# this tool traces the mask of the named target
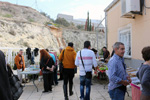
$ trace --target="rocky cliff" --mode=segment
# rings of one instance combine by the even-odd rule
[[[21,47],[23,48],[27,47],[36,48],[34,47],[42,48],[46,48],[53,49],[58,52],[59,51],[59,47],[65,47],[68,42],[72,42],[76,45],[74,46],[77,52],[79,50],[84,47],[83,46],[84,41],[89,40],[91,41],[92,45],[92,47],[96,48],[96,33],[92,32],[83,31],[68,29],[60,29],[56,27],[45,26],[45,22],[50,21],[48,18],[42,15],[37,11],[29,7],[21,6],[8,3],[4,2],[0,2],[0,47],[12,47],[16,48],[16,47],[20,48]],[[99,49],[103,47],[104,45],[104,34],[100,34],[100,32],[98,36],[99,40]]]
[[[44,48],[52,48],[58,51],[59,45],[56,37],[51,33],[49,28],[44,25],[42,25],[31,23],[24,23],[10,20],[6,20],[0,19],[0,46],[3,47],[28,47],[35,48],[33,47]]]
[[[13,4],[6,2],[1,2],[0,0],[0,17],[3,17],[19,21],[29,22],[33,22],[45,24],[46,22],[50,22],[50,19],[41,14],[39,13],[41,12],[39,12],[34,9],[30,7],[24,6]]]
[[[72,42],[74,43],[74,47],[76,50],[77,51],[83,48],[84,44],[84,41],[91,41],[91,48],[93,48],[97,49],[97,37],[96,32],[92,32],[82,31],[76,30],[64,29],[63,32],[63,39],[67,42],[65,43]],[[105,37],[104,33],[98,33],[98,49],[100,50],[105,44]]]

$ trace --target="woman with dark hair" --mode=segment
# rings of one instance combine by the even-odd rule
[[[50,92],[48,91],[52,92],[52,75],[54,67],[54,62],[52,58],[45,49],[41,49],[43,50],[40,50],[40,69],[42,70],[44,83],[44,89],[43,93],[48,92]]]
[[[150,100],[150,46],[143,48],[142,53],[143,58],[145,61],[141,66],[137,74],[138,79],[139,78],[142,88],[141,100]]]
[[[107,47],[103,47],[102,49],[103,53],[104,61],[107,59],[109,59],[110,55],[110,53],[107,49]]]

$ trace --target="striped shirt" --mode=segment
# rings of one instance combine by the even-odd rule
[[[97,67],[97,63],[95,55],[93,51],[89,49],[85,49],[81,50],[81,55],[83,60],[84,66],[83,68],[83,65],[81,61],[80,52],[80,50],[77,54],[75,64],[77,66],[79,66],[80,72],[80,76],[85,76],[85,71],[87,72],[92,71],[92,66]],[[84,68],[85,67],[85,69]]]
[[[122,86],[122,84],[117,84],[122,80],[127,80],[127,77],[128,75],[126,71],[126,65],[124,63],[124,59],[115,54],[114,54],[112,58],[109,60],[108,65],[108,72],[109,82],[108,89],[109,91],[114,89],[120,86]]]

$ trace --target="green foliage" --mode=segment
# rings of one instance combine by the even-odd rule
[[[60,25],[55,23],[53,25],[56,27],[60,27]]]
[[[48,15],[48,14],[44,12],[40,12],[42,15],[50,19],[51,21],[50,15]]]
[[[14,17],[10,14],[5,14],[7,15],[3,15],[3,17],[11,18]]]
[[[89,31],[89,11],[87,14],[87,31]]]
[[[84,25],[77,25],[76,27],[79,29],[83,29],[84,27]]]
[[[54,24],[55,20],[51,18],[50,20],[51,20]]]
[[[55,23],[62,25],[66,27],[70,26],[70,23],[68,22],[63,18],[59,18],[55,20]]]
[[[34,19],[30,18],[27,20],[30,22],[35,22]]]
[[[75,26],[73,22],[70,23],[71,26]]]
[[[44,12],[40,12],[43,16],[47,17],[47,14]]]
[[[92,28],[91,19],[89,19],[89,11],[87,14],[87,28],[86,26],[87,30],[85,31],[92,31]]]
[[[90,24],[89,31],[92,31],[91,19],[90,20]]]
[[[52,24],[51,22],[46,22],[45,25]]]
[[[101,48],[100,53],[99,55],[103,55],[103,52]]]

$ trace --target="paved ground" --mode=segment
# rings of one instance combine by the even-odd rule
[[[63,85],[63,81],[59,81],[59,85],[57,86],[53,86],[53,92],[51,93],[44,93],[44,94],[42,93],[43,89],[43,82],[36,81],[37,86],[38,84],[39,92],[37,92],[35,88],[32,83],[33,82],[31,82],[27,84],[26,85],[24,89],[24,91],[22,95],[19,100],[64,100],[62,85]],[[105,90],[104,88],[104,84],[108,83],[107,82],[98,80],[97,78],[93,78],[93,84],[91,88],[91,100],[110,100],[110,98],[107,92],[107,86]],[[74,79],[74,89],[73,87],[74,95],[70,97],[69,96],[69,100],[81,100],[79,99],[80,95],[80,90],[79,85],[80,87],[79,80],[79,75],[76,75]],[[128,88],[128,89],[130,96],[126,96],[126,100],[130,100],[132,99],[131,96],[131,88]]]

